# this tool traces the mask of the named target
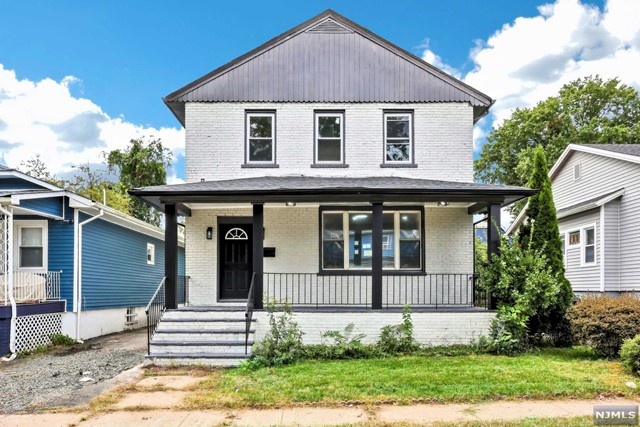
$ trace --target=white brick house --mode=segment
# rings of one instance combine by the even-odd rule
[[[171,244],[177,215],[186,216],[186,271],[189,276],[189,308],[167,313],[158,327],[191,311],[203,317],[255,303],[256,337],[264,332],[263,302],[270,299],[292,303],[309,342],[318,341],[322,330],[339,329],[351,322],[374,338],[381,326],[399,321],[402,306],[409,303],[415,311],[418,338],[428,343],[465,342],[484,334],[492,316],[487,298],[475,289],[472,214],[485,211],[499,223],[499,208],[533,193],[527,188],[485,185],[473,183],[473,126],[490,108],[492,99],[334,12],[328,10],[173,93],[163,100],[186,129],[186,184],[142,188],[131,192],[166,213],[167,243]],[[166,264],[166,307],[176,309],[175,275],[171,258]],[[171,345],[152,347],[152,356],[169,357]],[[180,348],[194,360],[208,359],[186,344]],[[497,250],[497,230],[489,228],[490,251]]]

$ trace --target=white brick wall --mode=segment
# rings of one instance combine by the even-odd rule
[[[442,311],[440,312],[416,312],[412,313],[415,337],[418,342],[427,345],[439,345],[468,344],[476,341],[482,336],[487,334],[495,312],[452,312]],[[366,335],[362,342],[368,343],[376,341],[379,337],[380,329],[385,326],[398,324],[402,322],[401,313],[397,312],[373,311],[361,312],[338,312],[334,313],[320,312],[295,312],[295,319],[304,333],[303,340],[306,344],[316,344],[321,343],[321,334],[330,330],[342,331],[350,322],[355,325],[354,334],[362,333]],[[257,318],[255,340],[261,340],[268,330],[268,320],[266,312],[254,312],[254,318]]]
[[[276,247],[276,258],[264,258],[264,272],[318,273],[319,265],[319,223],[317,207],[274,207],[266,206],[264,216],[265,236],[264,247]],[[217,303],[217,262],[218,216],[252,216],[251,207],[241,208],[193,209],[191,217],[186,218],[186,271],[190,278],[190,302],[195,305],[208,305]],[[428,273],[473,273],[473,236],[472,217],[468,215],[465,208],[427,208],[425,210],[425,246],[426,268]],[[205,240],[206,227],[213,227],[213,239]]]
[[[264,103],[191,103],[186,103],[186,182],[195,182],[201,179],[216,180],[246,177],[300,174],[314,176],[397,176],[454,181],[473,182],[472,144],[473,140],[473,107],[463,103],[399,104],[318,104],[288,103],[284,104]],[[309,168],[313,161],[313,133],[314,109],[345,109],[345,125],[346,169],[325,169]],[[245,136],[245,113],[247,109],[276,109],[276,159],[280,167],[276,169],[243,169]],[[414,130],[415,158],[418,168],[380,168],[383,158],[383,109],[414,109]]]

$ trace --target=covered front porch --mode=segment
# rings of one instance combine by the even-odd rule
[[[179,215],[186,217],[186,273],[189,277],[188,302],[191,306],[251,306],[260,311],[269,301],[287,302],[297,311],[319,310],[330,311],[397,310],[408,304],[415,310],[485,310],[492,307],[491,297],[477,288],[474,270],[474,241],[473,214],[483,212],[488,216],[488,256],[497,253],[499,243],[500,208],[534,192],[524,188],[391,177],[381,178],[262,177],[143,188],[131,192],[165,213],[166,271],[164,291],[166,309],[178,308],[177,275],[177,224]]]

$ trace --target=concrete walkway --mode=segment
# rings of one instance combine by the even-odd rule
[[[593,412],[593,406],[603,404],[639,404],[639,401],[621,400],[556,400],[544,401],[494,402],[474,405],[470,404],[443,405],[427,404],[404,406],[383,405],[370,408],[356,406],[327,408],[315,407],[305,407],[265,410],[243,410],[187,411],[176,409],[159,409],[135,410],[130,406],[120,404],[121,410],[92,416],[84,413],[76,414],[63,413],[53,414],[10,415],[0,416],[0,425],[20,427],[88,426],[101,427],[156,426],[213,426],[217,425],[258,426],[285,425],[312,426],[376,423],[407,423],[429,425],[438,422],[454,422],[504,420],[515,420],[529,418],[590,416]],[[165,398],[158,401],[158,406],[165,406],[171,398]],[[155,392],[156,398],[168,392]],[[131,398],[131,403],[138,399]]]
[[[208,426],[221,425],[254,426],[289,425],[310,426],[376,423],[384,424],[401,423],[427,425],[439,422],[465,422],[470,421],[513,420],[532,418],[590,416],[593,412],[593,406],[601,404],[639,404],[639,401],[609,399],[605,400],[502,401],[479,404],[420,404],[408,406],[387,405],[369,406],[311,407],[304,406],[279,409],[260,410],[254,409],[195,411],[184,410],[184,401],[207,377],[187,375],[173,375],[149,377],[144,378],[139,369],[124,373],[127,377],[121,397],[98,413],[85,412],[0,415],[0,426],[32,427],[87,426],[123,427],[128,426]]]

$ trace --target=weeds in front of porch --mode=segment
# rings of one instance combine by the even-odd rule
[[[77,341],[70,337],[64,334],[58,333],[57,333],[50,336],[51,345],[54,346],[71,346],[77,344]]]
[[[190,409],[202,409],[252,407],[275,407],[297,405],[339,405],[347,403],[370,404],[390,403],[407,404],[425,402],[435,403],[476,402],[496,400],[578,398],[614,397],[618,396],[637,398],[640,394],[624,385],[635,378],[625,373],[620,362],[598,359],[590,349],[582,348],[562,349],[546,348],[511,357],[485,354],[434,357],[410,356],[361,360],[303,360],[291,365],[253,370],[235,369],[217,372],[199,385],[199,389],[186,399],[185,405]]]
[[[413,334],[413,324],[410,305],[405,306],[402,315],[402,323],[395,325],[387,325],[381,329],[380,338],[375,344],[362,344],[363,334],[353,334],[354,324],[349,324],[343,331],[333,330],[327,331],[322,334],[323,344],[313,345],[303,345],[302,340],[303,334],[294,319],[294,315],[287,303],[279,307],[274,301],[267,303],[267,310],[269,318],[269,329],[264,339],[254,346],[251,359],[241,366],[245,369],[254,369],[271,366],[280,366],[288,364],[304,359],[322,359],[326,360],[379,358],[400,355],[418,354],[422,349],[415,340]],[[283,312],[279,315],[275,314],[279,310]]]

